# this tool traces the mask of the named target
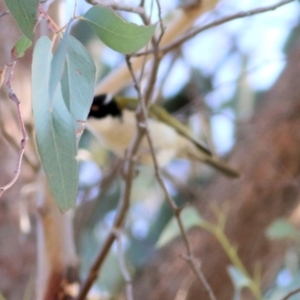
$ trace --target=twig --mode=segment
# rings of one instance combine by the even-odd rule
[[[130,12],[135,13],[141,15],[145,15],[145,12],[143,7],[139,6],[132,6],[121,3],[116,3],[115,1],[107,0],[103,0],[99,1],[95,0],[86,0],[86,2],[92,5],[99,5],[109,7],[113,9],[114,10],[118,10]]]
[[[300,288],[298,288],[290,292],[283,298],[281,299],[283,300],[287,300],[292,296],[300,292]]]
[[[118,257],[120,269],[125,281],[126,285],[126,300],[133,300],[132,282],[131,277],[127,269],[124,256],[124,251],[122,245],[122,237],[121,232],[116,231],[115,233],[116,237],[118,253]]]
[[[56,33],[60,31],[60,29],[57,25],[52,19],[47,12],[40,3],[38,7],[39,12],[42,17],[42,18],[46,19],[48,26],[49,30],[54,33]]]
[[[163,55],[178,47],[191,38],[200,33],[206,30],[233,20],[250,16],[274,10],[284,5],[291,3],[296,0],[285,0],[279,2],[276,4],[268,6],[258,8],[244,12],[240,12],[220,19],[212,22],[206,25],[197,27],[191,30],[177,39],[166,46],[161,48],[146,51],[135,54],[134,56],[140,56],[150,54],[157,52]]]
[[[8,131],[3,121],[3,118],[0,117],[0,126],[2,130],[2,133],[4,137],[10,145],[14,148],[18,150],[19,149],[19,145],[18,141],[14,138],[12,136]],[[33,170],[38,170],[40,166],[39,164],[34,162],[25,152],[23,155],[24,162],[25,161],[31,166]]]
[[[136,88],[140,98],[142,106],[145,105],[148,106],[150,102],[151,98],[151,97],[156,80],[160,61],[162,57],[157,53],[155,51],[153,64],[151,69],[151,73],[148,80],[147,85],[145,88],[145,93],[144,98],[142,97],[140,88],[139,87],[137,82],[136,81],[134,73],[132,68],[129,67],[130,72],[134,82],[135,82]],[[162,20],[161,13],[161,9],[160,5],[159,0],[156,0],[156,1],[158,8],[158,12],[159,22],[161,30],[161,32],[157,40],[153,39],[153,49],[157,49],[162,38],[165,32]],[[144,119],[147,119],[147,116],[143,113],[144,115]],[[144,100],[144,105],[143,103],[143,98]]]
[[[104,243],[102,248],[96,258],[92,266],[79,294],[76,300],[84,300],[86,297],[95,280],[97,279],[99,271],[102,266],[113,243],[115,239],[115,230],[122,228],[124,220],[126,216],[129,207],[131,191],[132,183],[134,172],[134,157],[137,151],[139,146],[142,139],[141,131],[138,131],[134,137],[131,144],[126,156],[124,163],[123,170],[125,181],[125,185],[123,193],[121,197],[117,211],[117,214],[112,227]]]
[[[149,132],[147,119],[148,121],[147,100],[149,103],[149,97],[153,88],[155,81],[159,63],[160,59],[158,56],[155,56],[154,66],[156,67],[152,69],[152,75],[149,79],[148,86],[149,90],[146,91],[146,95],[143,99],[140,87],[137,81],[133,71],[128,57],[127,63],[136,89],[140,99],[140,103],[141,111],[137,111],[138,126],[144,130],[149,146],[154,165],[155,173],[158,182],[171,208],[179,226],[182,238],[186,247],[187,253],[185,259],[189,264],[192,270],[199,281],[203,284],[208,295],[211,300],[217,300],[211,288],[204,275],[200,269],[197,265],[198,263],[194,255],[182,222],[180,215],[182,209],[178,207],[173,199],[168,192],[161,175],[160,169],[157,160],[153,143]]]
[[[119,205],[117,210],[117,214],[114,221],[112,228],[108,234],[107,238],[104,242],[103,246],[95,260],[90,270],[87,278],[83,284],[82,288],[76,300],[84,300],[91,287],[98,276],[99,270],[100,270],[111,247],[116,238],[115,233],[116,230],[120,230],[122,228],[126,215],[129,208],[132,185],[133,178],[134,174],[134,165],[135,167],[134,158],[144,135],[144,131],[139,127],[138,127],[136,132],[126,153],[122,172],[125,184],[123,189],[123,193],[120,199]]]
[[[163,180],[161,174],[155,154],[153,143],[147,128],[146,129],[146,134],[148,141],[154,164],[155,172],[156,177],[160,186],[161,187],[166,198],[173,211],[175,217],[179,226],[182,237],[187,251],[187,255],[181,255],[189,264],[192,270],[200,282],[203,284],[208,295],[211,300],[217,300],[209,284],[201,270],[199,266],[197,266],[198,263],[195,257],[191,246],[184,228],[180,215],[182,209],[177,206],[174,200],[168,192]]]
[[[9,98],[15,103],[19,126],[21,131],[22,137],[21,141],[20,142],[20,146],[19,155],[17,161],[17,166],[12,179],[5,185],[0,187],[0,197],[1,197],[5,190],[9,189],[10,187],[14,185],[14,184],[18,178],[20,173],[21,164],[28,138],[25,127],[23,119],[20,108],[20,102],[18,98],[12,88],[11,83],[13,76],[13,72],[17,59],[18,58],[12,58],[12,62],[11,63],[7,65],[7,71],[9,71],[8,79],[6,83]]]

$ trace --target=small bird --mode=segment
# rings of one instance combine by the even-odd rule
[[[150,136],[152,140],[157,161],[160,167],[167,165],[172,159],[179,158],[206,163],[229,177],[238,177],[239,173],[213,155],[209,149],[194,137],[189,128],[184,125],[171,115],[162,107],[155,104],[151,104],[148,112],[149,118],[147,123]],[[131,141],[136,130],[136,123],[135,110],[138,105],[138,99],[119,97],[113,97],[107,94],[102,94],[95,97],[88,116],[87,126],[101,141],[105,147],[106,147],[118,156],[123,157]],[[137,157],[138,162],[148,165],[154,164],[151,154],[147,138],[143,137]]]

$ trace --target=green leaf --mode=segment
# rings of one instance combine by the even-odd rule
[[[108,8],[99,6],[94,6],[87,11],[84,16],[84,20],[86,20],[91,28],[93,29],[101,40],[101,41],[114,50],[123,53],[127,54],[132,53],[137,51],[146,45],[150,40],[154,33],[156,25],[146,26],[140,26],[132,23],[128,23],[119,16],[112,10]]]
[[[27,38],[26,36],[22,36],[15,45],[13,49],[13,51],[19,59],[22,55],[23,57],[27,49],[31,46],[32,42],[32,41]]]
[[[33,55],[32,72],[32,102],[38,152],[49,184],[50,189],[61,211],[65,211],[74,206],[76,200],[78,181],[78,169],[77,162],[75,158],[77,152],[74,122],[64,102],[61,91],[60,82],[54,94],[52,102],[48,94],[50,79],[52,58],[51,47],[51,40],[47,37],[43,36],[36,43]]]
[[[62,77],[67,51],[67,43],[69,35],[67,32],[65,32],[63,38],[60,42],[53,56],[53,58],[51,64],[51,72],[49,86],[49,93],[50,101],[53,101],[53,97],[57,87]]]
[[[33,32],[35,24],[37,23],[37,10],[39,2],[39,0],[4,0],[6,5],[23,33],[29,40],[33,40],[34,34]]]
[[[298,230],[291,225],[287,220],[283,219],[279,219],[275,221],[267,228],[266,235],[271,239],[280,239],[288,237],[298,239],[299,241],[300,236]]]
[[[174,217],[173,217],[163,230],[161,235],[156,245],[157,249],[165,245],[173,239],[180,234],[180,229],[176,218]],[[185,230],[187,230],[195,226],[200,226],[205,222],[201,217],[197,210],[195,208],[191,207],[186,207],[182,212],[180,216],[184,226]]]
[[[67,107],[71,114],[75,120],[86,120],[88,114],[93,100],[96,68],[93,61],[83,45],[78,40],[71,36],[69,36],[64,71],[61,82],[63,95]]]

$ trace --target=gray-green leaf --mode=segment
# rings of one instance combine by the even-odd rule
[[[84,18],[88,23],[90,27],[94,30],[103,43],[104,43],[115,51],[127,54],[132,53],[137,51],[146,45],[150,40],[154,33],[156,25],[144,26],[140,26],[133,23],[129,23],[124,20],[119,16],[112,10],[108,8],[99,6],[94,6],[88,10],[84,16]]]
[[[34,35],[33,30],[35,25],[37,21],[37,10],[39,2],[39,0],[4,0],[6,5],[16,21],[19,27],[24,34],[28,39],[33,40]]]
[[[66,58],[65,62],[64,71],[61,82],[63,96],[68,109],[75,120],[86,120],[93,99],[95,78],[96,69],[93,61],[83,45],[78,40],[71,36],[69,36],[68,41]]]
[[[62,77],[67,51],[67,44],[69,36],[68,32],[65,32],[63,38],[60,42],[53,56],[51,64],[51,70],[49,86],[49,93],[50,101],[53,101],[53,97],[58,84],[60,81]]]
[[[48,37],[42,36],[36,43],[33,55],[32,72],[32,102],[38,151],[50,188],[55,200],[61,211],[65,211],[74,206],[76,199],[78,183],[78,169],[77,162],[75,158],[77,152],[74,122],[64,102],[61,91],[60,82],[54,94],[52,102],[49,96],[49,85],[50,81],[52,57],[51,48],[51,42]]]
[[[32,41],[27,38],[26,36],[22,36],[17,42],[14,47],[13,51],[15,52],[17,57],[19,58],[23,56],[24,56],[25,53],[27,49],[31,46],[32,42]]]

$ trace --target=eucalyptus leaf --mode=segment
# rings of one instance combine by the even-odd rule
[[[93,100],[96,69],[93,61],[83,45],[75,38],[71,36],[69,36],[68,40],[66,58],[61,83],[64,100],[68,109],[75,120],[86,120],[88,114]]]
[[[51,64],[51,71],[49,85],[49,93],[50,101],[53,101],[53,97],[56,90],[57,86],[60,81],[62,77],[67,51],[67,43],[69,36],[69,35],[66,30],[64,34],[63,38],[60,42],[53,56]]]
[[[53,96],[52,102],[49,95],[49,87],[51,72],[52,59],[51,42],[48,37],[42,36],[36,43],[33,54],[32,73],[32,103],[36,134],[36,139],[39,156],[48,181],[49,187],[60,210],[64,212],[75,205],[78,183],[78,169],[77,162],[75,158],[77,152],[74,122],[63,100],[60,83],[58,85]]]
[[[177,219],[173,217],[166,226],[162,232],[160,236],[156,245],[157,249],[165,245],[173,239],[180,234],[180,230]],[[205,222],[201,217],[199,213],[195,208],[191,207],[187,207],[182,211],[180,216],[185,229],[186,230],[187,230],[195,226],[200,226]]]
[[[39,2],[39,0],[4,0],[5,3],[9,10],[12,15],[23,33],[29,40],[33,40],[34,34],[33,32],[35,24],[37,23],[37,10]]]
[[[14,47],[13,51],[16,55],[19,58],[23,56],[28,48],[32,45],[32,41],[27,38],[26,36],[22,36],[17,42]]]
[[[140,26],[133,23],[127,22],[118,15],[112,10],[108,8],[99,6],[94,6],[87,11],[84,16],[84,20],[86,20],[91,28],[95,31],[100,40],[104,43],[109,47],[118,52],[127,54],[132,53],[137,51],[146,45],[150,40],[154,33],[156,26],[156,24],[148,26]]]

